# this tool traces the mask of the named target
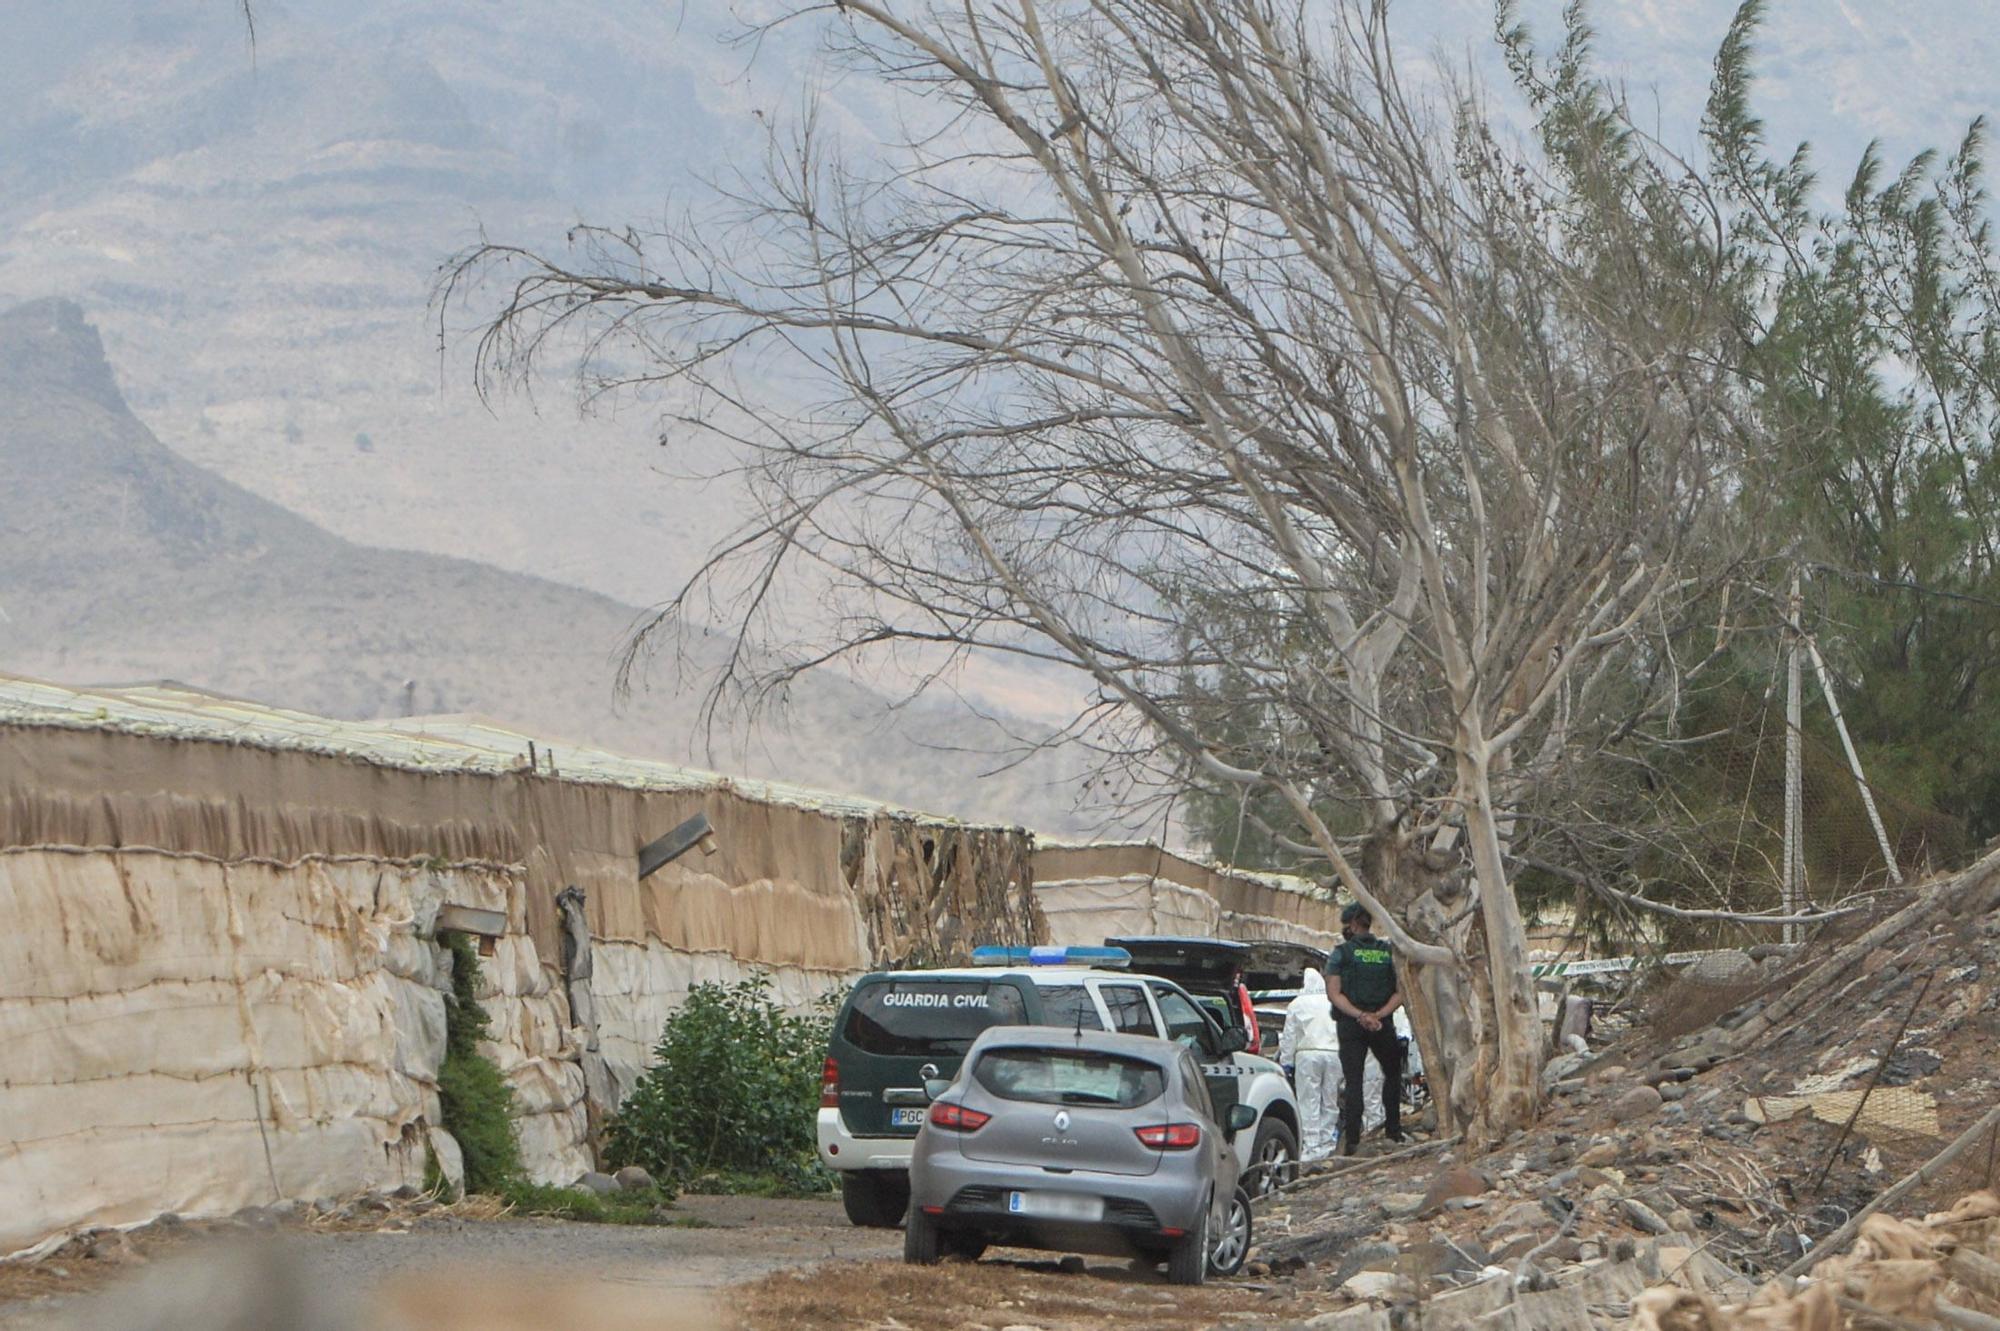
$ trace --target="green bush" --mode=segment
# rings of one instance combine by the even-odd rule
[[[443,1124],[462,1149],[467,1193],[500,1193],[521,1180],[523,1171],[513,1124],[515,1105],[513,1094],[495,1064],[477,1050],[490,1022],[476,996],[480,971],[478,955],[470,939],[462,933],[450,933],[445,937],[453,958],[452,992],[447,1001],[447,1052],[438,1077]]]
[[[765,979],[756,976],[731,985],[699,984],[690,991],[686,1003],[666,1022],[655,1050],[655,1061],[613,1118],[607,1133],[607,1154],[613,1168],[638,1163],[659,1179],[684,1186],[696,1180],[740,1191],[820,1192],[832,1183],[815,1158],[815,1122],[830,1015],[802,1017],[787,1014],[770,996]]]
[[[599,1195],[588,1190],[515,1182],[499,1194],[518,1214],[558,1218],[590,1223],[668,1226],[684,1228],[709,1228],[711,1223],[697,1217],[673,1210],[674,1195],[659,1188]]]

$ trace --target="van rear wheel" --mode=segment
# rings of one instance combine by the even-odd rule
[[[848,1219],[856,1226],[870,1228],[895,1228],[900,1224],[909,1202],[910,1190],[907,1176],[885,1171],[855,1171],[840,1175],[843,1206]]]

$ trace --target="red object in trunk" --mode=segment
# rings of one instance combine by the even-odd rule
[[[1239,980],[1235,987],[1237,1001],[1249,1038],[1248,1048],[1254,1052],[1261,1048],[1261,1036],[1260,1027],[1251,995],[1247,987]]]

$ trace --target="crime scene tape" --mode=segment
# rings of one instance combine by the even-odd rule
[[[1598,958],[1573,961],[1551,961],[1530,963],[1532,977],[1571,977],[1624,972],[1655,961],[1653,957],[1623,956],[1611,958]],[[1705,957],[1734,953],[1741,955],[1741,949],[1712,949],[1697,951],[1670,953],[1658,958],[1656,964],[1672,966],[1685,965]]]

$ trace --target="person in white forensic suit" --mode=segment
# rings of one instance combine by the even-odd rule
[[[1339,1126],[1339,1098],[1342,1075],[1338,1052],[1338,1034],[1323,975],[1315,968],[1305,971],[1300,994],[1289,1003],[1279,1041],[1279,1060],[1292,1078],[1301,1121],[1300,1160],[1313,1161],[1329,1157],[1335,1148]]]
[[[1381,1104],[1383,1076],[1380,1064],[1370,1058],[1364,1067],[1363,1112],[1364,1131],[1372,1132],[1385,1122],[1385,1112]],[[1415,1077],[1421,1076],[1423,1072],[1421,1053],[1410,1026],[1406,1010],[1400,1008],[1391,1015],[1398,1037],[1404,1042],[1403,1085],[1407,1088]]]

